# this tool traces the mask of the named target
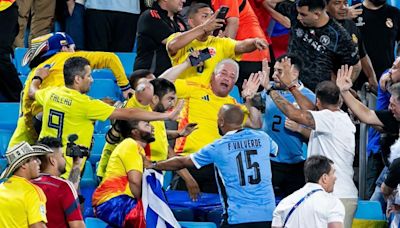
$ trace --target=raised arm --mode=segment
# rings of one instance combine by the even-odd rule
[[[376,115],[375,112],[367,107],[358,100],[351,94],[350,89],[352,86],[352,82],[351,77],[353,68],[352,66],[348,67],[347,65],[343,65],[338,71],[337,75],[337,79],[336,83],[339,88],[341,92],[341,95],[345,103],[358,118],[362,122],[372,125],[377,125],[383,127],[383,124]]]
[[[43,80],[49,75],[49,68],[45,67],[41,68],[36,69],[35,75],[32,79],[32,81],[30,85],[28,95],[30,99],[35,99],[35,95],[38,90],[39,90]]]
[[[250,128],[257,129],[262,128],[261,111],[256,108],[252,106],[252,102],[251,101],[254,96],[257,92],[260,85],[262,76],[262,72],[257,72],[259,73],[252,73],[247,80],[245,78],[245,80],[242,87],[242,96],[245,100],[245,104],[249,112],[249,116],[247,120],[246,121],[245,126]]]
[[[177,105],[174,109],[173,111],[164,113],[146,111],[138,108],[116,108],[110,116],[109,119],[131,120],[142,120],[146,121],[165,120],[176,120],[178,117],[181,110],[183,109],[184,105],[184,101],[180,100]]]
[[[281,24],[286,28],[290,28],[291,27],[291,23],[289,18],[283,15],[275,10],[276,3],[270,3],[270,1],[268,0],[264,0],[266,1],[263,1],[262,5],[267,12],[271,15],[271,17]]]
[[[287,58],[282,59],[281,63],[283,67],[283,69],[282,73],[279,77],[279,79],[286,87],[291,92],[300,108],[304,110],[314,110],[315,106],[313,102],[311,101],[304,95],[298,89],[298,76],[295,74],[294,69],[294,65],[291,64],[291,62],[290,58],[285,57]]]
[[[312,115],[309,111],[298,109],[292,104],[282,97],[277,91],[271,90],[270,92],[270,96],[271,98],[280,110],[290,119],[298,123],[306,126],[310,128],[315,129],[315,123],[314,119]]]
[[[191,30],[182,33],[178,35],[170,41],[167,44],[167,50],[170,55],[173,56],[182,48],[197,38],[198,38],[205,35],[210,35],[213,30],[220,28],[223,26],[224,20],[222,19],[218,19],[216,18],[217,12],[205,22],[201,25],[191,29]]]
[[[240,41],[237,41],[235,47],[235,54],[239,55],[245,53],[251,52],[255,50],[263,50],[267,48],[268,47],[268,43],[263,39],[257,38],[251,38]]]

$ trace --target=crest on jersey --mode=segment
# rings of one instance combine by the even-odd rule
[[[329,45],[330,43],[330,38],[326,35],[322,35],[320,38],[320,42],[325,46]]]
[[[357,21],[356,26],[360,27],[361,26],[365,25],[365,22],[363,20],[363,16],[362,18],[361,16],[357,18]]]
[[[295,33],[296,31],[296,36],[298,37],[302,37],[304,35],[304,31],[301,29],[300,28],[296,29]]]
[[[387,18],[385,23],[388,28],[393,28],[393,20],[391,18]]]

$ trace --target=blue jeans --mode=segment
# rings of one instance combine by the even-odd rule
[[[377,180],[375,190],[370,199],[372,201],[377,201],[381,203],[382,211],[385,212],[387,207],[386,202],[381,191],[381,186],[383,182],[384,182],[389,171],[389,170],[386,166],[382,171]]]
[[[84,31],[85,26],[84,21],[85,7],[82,5],[76,2],[72,15],[68,16],[65,21],[65,32],[72,37],[78,50],[84,50],[85,38],[84,40],[85,29]]]

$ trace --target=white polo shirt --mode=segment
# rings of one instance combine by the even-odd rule
[[[272,227],[283,227],[285,219],[294,205],[310,192],[316,189],[322,189],[322,191],[315,192],[303,201],[291,214],[284,228],[308,228],[313,227],[317,228],[322,227],[327,227],[330,222],[344,222],[345,212],[345,208],[339,199],[332,194],[325,192],[323,188],[319,184],[313,183],[307,183],[305,186],[283,199],[277,206],[273,213]]]
[[[315,121],[315,130],[312,130],[309,140],[308,149],[308,156],[317,155],[322,155],[327,157],[333,161],[335,166],[337,179],[334,186],[333,194],[340,198],[358,198],[358,191],[353,181],[354,172],[353,169],[353,164],[355,153],[355,135],[356,129],[347,113],[343,112],[342,110],[338,111],[331,111],[327,109],[319,111],[310,111]]]

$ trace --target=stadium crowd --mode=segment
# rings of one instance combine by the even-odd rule
[[[374,223],[363,223],[355,218],[360,194],[379,204],[391,227],[400,226],[400,149],[399,132],[400,110],[400,59],[395,52],[400,38],[400,10],[383,0],[368,0],[350,5],[347,0],[105,0],[0,0],[0,99],[2,103],[19,102],[19,117],[4,154],[7,164],[0,175],[0,227],[85,227],[86,208],[89,204],[90,216],[100,219],[111,227],[179,227],[177,220],[182,220],[174,209],[176,199],[190,210],[202,203],[201,213],[194,220],[215,222],[217,227],[325,227],[334,228],[366,227]],[[108,68],[120,97],[95,99],[89,93],[94,82],[93,71]],[[20,61],[31,70],[22,83],[13,60],[15,48],[28,47]],[[108,123],[102,135],[101,156],[93,162],[96,125],[104,121]],[[96,184],[89,194],[83,194],[81,179],[88,165],[94,169],[93,180]],[[362,88],[376,95],[376,108],[372,109],[359,100]],[[116,53],[135,52],[137,57],[128,64],[135,70],[128,72]],[[366,171],[357,165],[359,147],[366,147]],[[360,123],[369,124],[367,144],[358,139],[361,131]],[[358,181],[358,171],[366,173],[366,189],[360,189]],[[162,189],[164,179],[172,171],[173,176],[166,189]],[[212,204],[205,196],[217,197],[217,205]],[[211,213],[217,211],[217,219],[211,219]],[[174,200],[170,192],[178,193]]]

